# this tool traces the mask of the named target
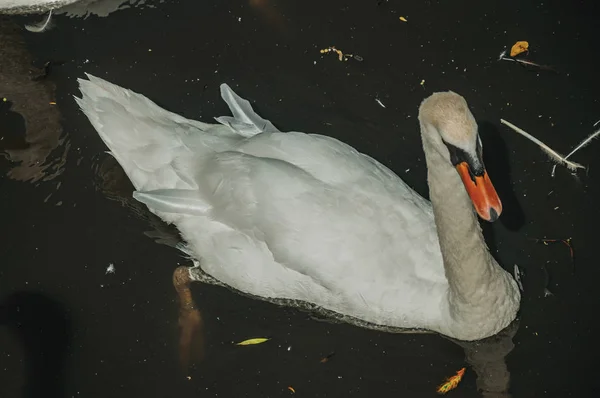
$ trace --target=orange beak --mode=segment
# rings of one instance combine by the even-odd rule
[[[502,204],[491,181],[486,171],[480,176],[476,176],[472,179],[467,162],[462,162],[455,166],[479,216],[486,221],[493,222],[498,219],[502,211]]]

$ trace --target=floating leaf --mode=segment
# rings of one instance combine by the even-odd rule
[[[455,389],[461,381],[466,369],[467,368],[462,368],[453,376],[449,378],[442,384],[437,388],[436,392],[440,394],[445,394],[453,389]]]
[[[293,393],[295,393],[296,392],[294,388],[290,386],[286,387],[288,388],[288,390],[292,392]]]
[[[407,19],[405,17],[401,16],[400,15],[399,19],[404,22],[407,22]]]
[[[252,345],[261,344],[271,339],[267,338],[252,338],[235,344],[241,346]]]
[[[527,52],[529,47],[529,43],[526,41],[517,41],[512,47],[510,52],[510,56],[513,57],[520,54],[524,52]]]

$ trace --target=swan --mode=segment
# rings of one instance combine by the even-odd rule
[[[209,124],[185,118],[161,108],[147,97],[88,74],[86,79],[78,79],[81,98],[74,98],[135,187],[134,197],[167,223],[176,225],[185,243],[180,248],[194,260],[194,267],[179,267],[173,276],[184,307],[195,308],[186,284],[192,281],[215,282],[256,298],[290,305],[316,307],[360,326],[434,332],[457,340],[472,341],[492,336],[511,323],[519,310],[520,292],[515,280],[493,259],[484,240],[477,217],[493,223],[500,215],[503,207],[484,166],[482,148],[476,122],[464,98],[451,91],[431,94],[419,106],[419,121],[426,160],[431,203],[427,201],[378,161],[329,136],[282,131],[255,113],[249,103],[222,83],[220,93],[234,115],[215,118],[218,123]]]
[[[0,14],[35,14],[44,13],[68,5],[78,2],[79,0],[0,0]]]

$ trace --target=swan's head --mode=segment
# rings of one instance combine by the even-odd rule
[[[453,92],[447,92],[435,93],[423,101],[419,110],[419,116],[423,137],[431,146],[439,152],[444,160],[455,167],[478,214],[482,219],[492,222],[497,220],[502,211],[502,204],[486,171],[483,160],[482,144],[478,132],[478,126],[463,97]]]

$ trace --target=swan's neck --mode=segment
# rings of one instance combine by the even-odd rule
[[[481,308],[484,302],[490,302],[488,294],[497,289],[489,289],[489,283],[497,283],[497,275],[501,270],[489,252],[470,199],[455,168],[444,158],[440,149],[435,145],[443,145],[440,140],[433,140],[429,137],[423,136],[423,143],[428,169],[428,182],[440,247],[443,259],[446,276],[449,284],[449,298],[450,310],[456,309]]]

